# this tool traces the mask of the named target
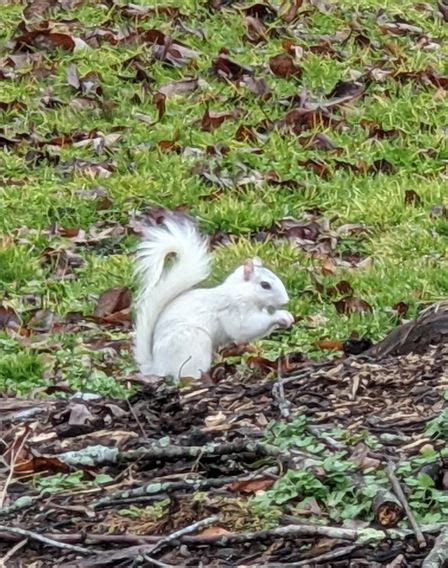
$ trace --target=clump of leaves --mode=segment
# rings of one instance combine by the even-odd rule
[[[149,521],[157,521],[163,518],[167,512],[170,503],[170,499],[163,499],[151,505],[144,507],[139,507],[135,505],[131,505],[127,508],[120,509],[118,512],[121,516],[128,517],[134,519],[144,520]]]
[[[314,436],[307,433],[306,428],[307,422],[305,417],[301,416],[286,424],[282,423],[274,423],[269,425],[267,431],[266,435],[268,443],[273,444],[283,449],[288,449],[294,447],[304,449],[308,452],[317,454],[323,451],[324,447]]]
[[[83,489],[105,484],[112,481],[112,477],[106,474],[99,474],[92,480],[83,480],[84,474],[81,470],[67,474],[60,473],[46,477],[42,476],[35,479],[34,482],[35,487],[40,491],[41,495],[50,495],[72,490],[77,489]]]
[[[436,438],[441,438],[448,441],[448,409],[444,409],[439,416],[428,422],[426,429],[426,435]]]

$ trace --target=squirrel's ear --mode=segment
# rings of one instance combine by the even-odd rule
[[[262,267],[263,265],[263,264],[262,260],[258,257],[253,257],[252,260],[254,267]]]
[[[247,259],[249,260],[246,260],[243,266],[243,270],[244,280],[246,281],[250,280],[252,275],[253,275],[254,269],[254,263],[252,259]]]

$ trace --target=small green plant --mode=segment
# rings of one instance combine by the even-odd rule
[[[302,416],[287,424],[281,423],[273,423],[268,426],[266,437],[268,443],[275,445],[283,449],[289,449],[294,447],[303,449],[310,453],[317,454],[323,451],[324,447],[315,436],[306,433],[306,418]]]
[[[34,480],[34,485],[41,493],[41,495],[54,494],[77,489],[82,489],[90,487],[100,486],[111,482],[113,479],[109,474],[97,474],[93,480],[83,480],[84,473],[81,470],[67,474],[60,473],[46,477],[39,477]]]
[[[448,409],[444,409],[438,417],[428,422],[426,429],[426,435],[436,438],[441,438],[448,441]]]
[[[84,488],[86,484],[82,481],[83,475],[82,470],[68,474],[63,474],[61,473],[46,477],[40,477],[35,480],[35,486],[41,493],[41,495],[55,494],[70,490]]]
[[[144,520],[151,521],[155,521],[159,520],[165,516],[167,512],[170,503],[170,499],[163,499],[151,505],[144,507],[139,507],[135,505],[131,505],[127,508],[121,509],[118,511],[121,516],[128,517],[134,519]]]
[[[280,479],[274,485],[266,494],[271,502],[278,505],[283,504],[293,499],[303,499],[309,496],[322,499],[328,496],[328,488],[322,482],[318,480],[314,474],[309,471],[300,470],[300,471],[290,470]]]

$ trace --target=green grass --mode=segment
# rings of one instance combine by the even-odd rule
[[[20,101],[25,107],[0,112],[6,138],[25,134],[23,142],[0,153],[0,293],[27,323],[31,314],[26,298],[33,295],[35,305],[63,316],[72,310],[91,315],[98,294],[112,286],[131,285],[131,253],[136,241],[133,236],[87,248],[48,232],[49,226],[78,227],[88,232],[94,225],[129,222],[129,213],[153,204],[171,207],[187,204],[189,212],[199,218],[204,231],[211,233],[219,228],[240,238],[237,244],[215,250],[215,265],[211,283],[215,283],[249,254],[259,254],[284,280],[291,294],[291,311],[303,318],[289,334],[260,343],[269,356],[276,356],[282,350],[301,350],[315,357],[324,356],[313,345],[320,338],[344,340],[354,330],[379,340],[396,322],[390,308],[400,300],[409,303],[411,317],[420,303],[448,296],[448,219],[429,216],[433,205],[448,205],[446,167],[448,156],[446,133],[448,102],[446,91],[413,79],[402,84],[390,77],[369,83],[365,96],[341,110],[343,128],[314,129],[327,135],[341,150],[340,156],[303,148],[295,136],[274,130],[260,143],[238,142],[234,137],[240,123],[254,125],[266,118],[277,120],[286,113],[279,101],[305,87],[311,98],[323,98],[339,80],[349,80],[380,64],[395,71],[417,71],[431,66],[437,74],[447,74],[448,48],[446,25],[409,0],[382,2],[386,22],[399,15],[423,30],[422,35],[434,43],[427,48],[410,34],[395,36],[382,34],[375,19],[379,4],[371,0],[337,2],[328,14],[314,10],[289,27],[301,46],[317,45],[319,36],[345,31],[354,20],[373,44],[368,48],[351,39],[342,44],[333,41],[332,46],[342,54],[340,59],[305,52],[302,60],[303,74],[301,80],[277,78],[267,71],[268,58],[281,52],[283,37],[272,36],[267,43],[253,45],[242,40],[245,30],[243,16],[235,10],[206,11],[203,3],[191,1],[161,3],[180,7],[185,26],[204,31],[205,40],[176,27],[174,20],[162,15],[129,20],[97,3],[86,3],[74,12],[54,12],[53,20],[74,18],[72,36],[82,38],[99,26],[117,31],[124,25],[144,30],[159,29],[199,52],[196,62],[174,69],[157,62],[144,64],[147,71],[154,79],[151,89],[186,76],[200,76],[201,88],[193,94],[166,100],[166,114],[159,122],[150,91],[130,79],[136,72],[125,64],[134,55],[149,61],[149,45],[102,45],[72,53],[59,50],[44,52],[40,64],[54,70],[44,79],[34,76],[29,65],[16,71],[16,78],[2,80],[0,102]],[[364,223],[370,231],[366,237],[339,238],[338,251],[357,251],[373,260],[369,269],[338,270],[333,276],[320,276],[318,259],[288,244],[273,241],[260,245],[249,240],[250,231],[265,229],[286,216],[301,219],[306,211],[318,207],[334,228],[347,223]],[[111,377],[133,369],[129,355],[118,354],[101,370],[101,357],[90,352],[83,342],[103,329],[76,332],[77,348],[66,358],[71,338],[58,335],[45,337],[45,345],[57,362],[39,364],[35,347],[24,348],[19,338],[1,371],[10,389],[41,383],[43,374],[60,365],[60,377],[79,387],[79,376],[101,391],[97,372]],[[275,170],[282,179],[295,179],[304,189],[251,185],[219,190],[191,172],[196,163],[218,164],[229,173],[236,173],[239,163],[262,174]],[[44,159],[33,167],[26,153],[36,149],[26,135],[46,142],[57,135],[96,130],[108,134],[117,129],[122,135],[110,151],[97,152],[90,146],[41,147],[59,158],[59,166]],[[221,81],[207,71],[223,46],[230,48],[230,58],[254,69],[256,77],[265,77],[273,93],[271,100],[262,102],[244,88]],[[309,273],[312,268],[328,286],[342,279],[350,281],[356,295],[373,305],[373,314],[346,316],[337,314],[331,300],[315,293]],[[75,64],[80,77],[93,70],[100,74],[103,95],[92,108],[78,110],[70,103],[77,95],[66,81],[68,65]],[[41,259],[46,247],[68,248],[85,259],[74,280],[58,280]],[[0,55],[8,56],[24,6],[14,1],[1,7]],[[157,142],[173,139],[177,132],[179,145],[203,152],[209,144],[226,144],[230,150],[224,159],[159,152]],[[100,163],[112,158],[116,167],[109,177],[100,178],[65,172],[60,166],[74,158]],[[243,109],[241,122],[228,121],[212,132],[203,132],[197,124],[208,106],[212,111]],[[396,167],[394,173],[371,175],[334,168],[336,159],[357,163],[385,159]],[[397,129],[396,139],[370,140],[360,120],[376,121],[383,129]],[[313,158],[327,162],[330,174],[325,181],[298,163]],[[100,184],[112,200],[110,209],[102,210],[85,194]],[[405,190],[415,190],[421,198],[420,204],[405,204]],[[47,109],[41,100],[46,93],[60,101],[60,105]],[[319,326],[310,328],[307,316],[323,315]],[[91,362],[90,371],[79,370],[86,357]],[[139,113],[154,121],[151,125],[139,119]],[[103,392],[111,392],[108,380]],[[252,144],[260,153],[250,152]]]

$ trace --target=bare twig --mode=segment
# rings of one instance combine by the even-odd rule
[[[182,537],[181,542],[188,544],[212,544],[225,546],[231,544],[256,541],[273,538],[287,538],[323,536],[329,538],[341,540],[355,541],[359,535],[359,531],[352,529],[337,527],[313,525],[287,525],[285,526],[253,532],[230,533],[223,535],[189,536]],[[383,531],[376,531],[381,534]]]
[[[4,531],[10,533],[22,536],[23,537],[35,540],[47,545],[72,552],[76,552],[82,554],[91,554],[95,552],[79,546],[68,544],[55,540],[46,537],[38,533],[24,529],[4,525],[0,525],[0,531]]]
[[[262,456],[271,456],[277,458],[290,459],[290,453],[270,445],[248,440],[236,440],[238,441],[219,444],[215,443],[207,444],[203,446],[173,446],[162,447],[156,444],[140,449],[127,451],[122,453],[119,458],[124,460],[147,459],[158,460],[162,459],[177,460],[183,458],[195,458],[199,456],[215,456],[228,455],[247,452]]]
[[[155,566],[158,568],[173,568],[173,566],[162,562],[151,557],[145,554],[144,556],[143,554],[143,559],[151,565]]]
[[[92,568],[98,566],[103,566],[106,564],[115,565],[123,560],[132,560],[132,566],[138,566],[144,560],[160,568],[164,568],[168,566],[153,558],[153,555],[159,551],[164,547],[176,541],[186,535],[201,529],[217,521],[219,516],[211,516],[181,529],[165,537],[162,537],[156,544],[147,544],[132,546],[125,548],[122,547],[113,551],[98,552],[94,557],[73,563],[66,564],[67,568]]]
[[[177,540],[184,536],[198,531],[211,525],[219,520],[219,518],[217,515],[213,515],[185,527],[163,538],[156,544],[151,552],[152,555],[158,552],[164,547],[172,542]]]
[[[141,422],[138,417],[131,403],[128,399],[126,401],[130,411],[134,418],[143,436],[143,437],[147,437],[147,433],[145,431]]]
[[[28,542],[28,538],[23,538],[25,539],[21,540],[16,544],[1,558],[0,559],[0,568],[6,568],[7,563],[15,554],[17,552]]]
[[[176,461],[183,458],[194,459],[205,457],[228,455],[243,453],[248,453],[263,457],[269,456],[287,463],[291,458],[290,453],[268,444],[244,439],[220,444],[216,443],[210,443],[203,446],[185,446],[171,445],[164,447],[157,444],[149,445],[138,449],[121,452],[116,448],[111,448],[101,445],[90,446],[81,450],[65,452],[57,455],[58,459],[71,466],[85,465],[87,464],[91,466],[120,463],[124,461],[157,461],[161,460],[170,461]]]
[[[282,563],[282,568],[289,568],[314,565],[318,562],[323,562],[327,561],[332,560],[346,556],[352,553],[356,549],[360,547],[357,545],[348,545],[350,546],[340,547],[332,551],[316,556],[312,558],[309,558],[296,562],[290,564],[286,563]]]
[[[418,544],[421,549],[427,546],[426,540],[410,508],[403,490],[399,481],[395,475],[394,470],[394,464],[390,461],[386,469],[386,472],[395,494],[399,500],[409,520],[409,522],[415,535]]]
[[[448,527],[445,527],[440,534],[436,540],[432,549],[428,555],[423,562],[422,568],[440,568],[444,566],[448,563]]]
[[[272,388],[272,396],[277,402],[281,417],[287,420],[290,415],[291,402],[285,398],[284,385],[284,380],[286,380],[282,377],[281,366],[281,356],[278,360],[277,371],[277,380],[274,384]]]
[[[16,462],[27,440],[31,433],[30,431],[24,433],[24,434],[17,450],[11,457],[9,468],[9,472],[6,480],[4,485],[2,493],[0,497],[0,509],[2,509],[7,493],[8,487],[12,479],[14,472]]]
[[[93,509],[104,506],[107,506],[126,499],[150,495],[155,495],[163,493],[170,493],[181,490],[194,491],[200,491],[213,488],[219,488],[236,481],[250,481],[259,479],[263,479],[268,475],[275,475],[277,472],[277,468],[268,468],[247,476],[230,476],[218,478],[206,479],[187,479],[176,481],[155,482],[124,491],[113,493],[95,501],[92,505]]]
[[[139,545],[155,545],[164,537],[153,535],[113,534],[79,533],[44,533],[40,535],[56,542],[72,544],[77,543],[91,544],[95,543],[100,544]],[[266,538],[272,538],[288,536],[288,530],[292,527],[291,536],[317,536],[354,541],[363,535],[363,530],[348,529],[344,528],[308,525],[290,525],[281,528],[281,533],[276,528],[269,531],[262,531],[262,536]],[[260,533],[232,533],[228,535],[213,537],[190,536],[186,535],[180,538],[180,542],[187,544],[224,544],[218,539],[237,536],[241,542],[259,539]],[[413,535],[413,531],[409,529],[386,529],[382,530],[368,529],[371,536],[378,538],[400,540]],[[448,530],[448,523],[424,525],[420,528],[424,534],[438,534],[443,530]],[[17,534],[4,531],[0,527],[0,540],[6,542],[18,542],[21,537]]]

